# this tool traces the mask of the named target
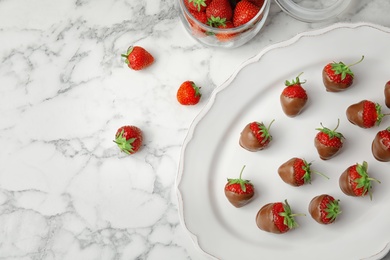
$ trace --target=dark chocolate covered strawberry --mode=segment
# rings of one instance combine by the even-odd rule
[[[372,200],[372,181],[376,181],[376,182],[380,183],[380,181],[369,176],[367,171],[369,166],[365,160],[361,165],[357,163],[348,167],[341,175],[339,179],[339,185],[341,189],[346,195],[351,196],[359,197],[366,196],[368,193]]]
[[[385,99],[385,103],[388,108],[390,108],[390,81],[388,81],[385,85],[384,91]]]
[[[370,128],[375,126],[379,126],[384,116],[386,116],[389,114],[383,114],[381,111],[381,105],[373,102],[369,100],[363,100],[359,102],[354,104],[353,104],[348,107],[346,111],[346,115],[349,121],[353,124],[358,126],[362,128]]]
[[[390,126],[386,129],[378,132],[375,137],[372,143],[372,153],[375,158],[379,161],[385,162],[389,162],[390,160]]]
[[[317,196],[312,199],[309,205],[309,212],[313,219],[319,223],[322,224],[329,224],[333,223],[341,212],[339,204],[339,200],[335,200],[334,197],[331,196],[327,194],[323,194],[318,196]]]
[[[248,180],[246,180],[242,179],[242,174],[245,167],[245,165],[244,165],[241,171],[238,179],[227,179],[227,182],[224,188],[225,195],[229,201],[232,205],[238,208],[243,206],[250,202],[254,195],[255,190],[253,184]]]
[[[336,132],[337,129],[339,125],[339,121],[338,119],[338,123],[334,130],[329,130],[331,129],[324,127],[321,123],[322,128],[318,128],[315,130],[319,130],[319,131],[315,137],[314,142],[316,148],[319,155],[321,159],[326,160],[330,159],[337,155],[342,147],[343,147],[343,141],[344,137],[340,132]]]
[[[323,82],[325,86],[327,91],[332,92],[339,92],[345,90],[350,87],[353,83],[354,78],[354,74],[351,70],[350,67],[359,63],[364,59],[363,55],[360,61],[346,66],[343,62],[335,62],[327,64],[323,69],[322,74]]]
[[[308,98],[306,91],[302,86],[305,82],[300,81],[299,77],[302,73],[297,76],[295,80],[289,81],[286,80],[285,85],[286,86],[282,92],[280,96],[280,100],[282,108],[285,114],[290,117],[294,117],[301,113],[307,102]]]
[[[286,199],[285,202],[281,202],[269,203],[263,206],[258,212],[256,216],[256,223],[259,229],[264,231],[273,233],[278,234],[285,233],[294,228],[299,227],[294,218],[296,216],[301,216],[305,214],[293,214]]]
[[[294,157],[290,159],[281,165],[278,169],[278,173],[282,180],[288,184],[294,186],[301,186],[307,183],[311,183],[311,178],[312,172],[311,167],[311,163],[307,163],[304,159]],[[329,178],[328,177],[318,172],[315,172],[327,178]]]
[[[267,128],[263,123],[256,122],[252,122],[246,125],[244,129],[242,130],[239,141],[240,146],[249,151],[254,152],[261,150],[267,147],[272,140],[272,136],[269,131],[270,127],[274,121],[273,119]]]

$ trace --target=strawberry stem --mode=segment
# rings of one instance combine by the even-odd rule
[[[350,64],[346,66],[348,68],[357,64],[363,61],[364,57],[364,55],[362,55],[362,58],[358,61],[354,63]]]
[[[247,165],[244,165],[241,170],[239,177],[239,179],[242,179],[242,174],[246,166]]]
[[[324,174],[317,171],[311,171],[313,172],[320,175],[321,176],[327,178],[329,181],[330,178]]]

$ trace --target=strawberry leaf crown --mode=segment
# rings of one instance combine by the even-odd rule
[[[327,213],[326,218],[330,219],[331,222],[333,222],[341,212],[339,204],[339,200],[332,200],[326,205],[326,209],[324,211]]]
[[[379,103],[375,103],[375,108],[377,115],[376,125],[379,126],[384,116],[386,116],[386,115],[382,113],[381,109],[382,109],[380,104]]]
[[[299,85],[306,83],[306,80],[302,82],[301,82],[299,78],[303,73],[302,71],[295,79],[294,81],[294,78],[291,82],[287,80],[286,79],[285,84],[286,86]]]
[[[365,195],[367,193],[369,194],[371,201],[372,199],[372,193],[371,189],[372,189],[371,181],[375,181],[379,183],[380,183],[380,181],[376,179],[369,177],[368,172],[367,174],[368,164],[366,161],[363,161],[363,164],[361,164],[357,163],[355,167],[357,172],[360,176],[361,177],[354,180],[357,184],[356,188],[363,188],[363,193],[361,194]]]
[[[364,59],[364,56],[362,56],[362,57],[358,62],[348,65],[346,65],[342,62],[335,63],[337,62],[335,62],[331,63],[332,70],[334,71],[336,75],[341,74],[341,80],[344,80],[346,76],[346,75],[350,75],[350,76],[354,77],[354,73],[351,71],[350,67],[359,63]]]
[[[323,128],[316,128],[316,130],[320,131],[328,135],[330,139],[335,138],[335,137],[340,139],[345,137],[340,132],[336,132],[336,131],[339,126],[340,121],[338,118],[338,122],[336,127],[332,130],[331,130],[328,128],[323,126],[322,123],[320,123],[322,127]]]
[[[126,54],[121,54],[121,57],[127,58],[125,60],[125,62],[128,66],[129,62],[128,57],[130,55],[134,48],[133,46],[130,46],[127,50]]]
[[[207,24],[212,27],[226,26],[226,18],[220,18],[219,16],[217,17],[212,16],[208,19]]]
[[[270,135],[269,130],[272,124],[275,120],[272,120],[268,127],[267,127],[262,123],[256,122],[259,128],[259,133],[263,139],[261,142],[262,144],[268,141],[271,141],[272,139],[272,135]]]
[[[245,168],[245,164],[242,168],[238,179],[230,179],[228,178],[227,180],[229,185],[235,184],[239,184],[243,192],[246,192],[246,185],[244,184],[248,184],[253,186],[250,182],[250,180],[246,180],[242,179],[242,174]]]
[[[134,152],[132,144],[137,139],[135,138],[131,138],[127,139],[123,136],[124,134],[124,129],[122,129],[122,130],[116,137],[114,141],[117,144],[121,151],[126,152],[124,153],[130,154]]]
[[[303,176],[304,183],[311,183],[311,163],[307,163],[307,161],[303,160],[303,164],[302,168],[305,172],[305,174]]]
[[[293,214],[291,210],[291,208],[287,201],[286,199],[285,202],[283,205],[284,212],[281,212],[278,214],[284,218],[284,224],[290,229],[291,229],[295,228],[299,226],[297,222],[295,221],[294,216],[302,215],[304,214]]]
[[[191,84],[193,88],[195,91],[195,96],[199,96],[200,98],[201,94],[200,91],[200,87],[196,86],[196,84],[192,82]]]
[[[192,3],[193,3],[193,4],[197,9],[199,12],[201,8],[201,6],[205,7],[207,6],[205,2],[205,0],[190,0],[187,2]]]

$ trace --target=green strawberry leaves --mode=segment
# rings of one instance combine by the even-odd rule
[[[270,128],[272,124],[275,120],[272,120],[268,127],[267,127],[262,123],[257,123],[257,124],[259,128],[259,133],[263,139],[262,140],[261,142],[262,144],[268,141],[272,141],[272,136],[269,131]]]
[[[205,2],[205,0],[189,0],[189,3],[193,3],[193,5],[198,9],[196,10],[200,11],[202,6],[205,7],[207,6]]]
[[[341,209],[340,211],[339,200],[333,200],[326,205],[327,207],[324,211],[327,213],[326,218],[331,220],[329,221],[332,222],[336,219],[338,215],[342,213]]]
[[[291,82],[287,80],[286,79],[285,84],[286,86],[299,85],[306,83],[306,80],[302,82],[301,82],[299,78],[303,73],[302,71],[295,79],[294,81],[294,78]]]
[[[339,133],[341,132],[336,132],[336,131],[339,126],[340,121],[338,118],[338,122],[336,126],[333,130],[330,130],[330,129],[323,126],[322,123],[320,123],[322,127],[323,128],[316,128],[316,130],[320,131],[328,135],[330,139],[335,138],[333,137],[340,138],[338,139],[344,138],[343,134]]]
[[[356,188],[359,189],[359,188],[363,188],[363,195],[367,193],[369,194],[371,201],[372,199],[372,193],[371,189],[372,189],[371,181],[375,181],[379,183],[382,183],[378,180],[370,177],[369,176],[367,172],[368,168],[368,163],[365,161],[364,160],[362,164],[357,163],[356,166],[356,170],[360,177],[361,178],[357,178],[354,180],[357,184]]]
[[[290,230],[299,226],[297,222],[295,221],[294,217],[297,216],[307,216],[304,214],[293,214],[291,210],[291,208],[287,201],[286,199],[285,202],[283,205],[284,212],[281,212],[278,214],[284,218],[284,223]]]
[[[344,80],[347,75],[354,77],[354,73],[351,71],[350,67],[359,63],[364,59],[364,54],[361,59],[359,61],[349,65],[346,65],[342,62],[337,62],[339,63],[333,62],[331,65],[332,69],[336,75],[341,74],[341,80]]]
[[[132,144],[137,139],[135,138],[129,138],[127,141],[126,139],[123,135],[124,133],[124,129],[122,129],[121,133],[117,135],[115,140],[113,141],[117,144],[121,151],[126,152],[124,153],[130,154],[134,152]]]
[[[242,174],[246,166],[244,164],[243,168],[242,168],[238,179],[230,179],[228,178],[227,180],[229,185],[235,184],[239,184],[243,192],[246,192],[246,185],[244,184],[248,184],[253,185],[250,182],[250,180],[246,180],[242,179]]]

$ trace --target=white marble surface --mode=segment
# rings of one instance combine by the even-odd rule
[[[70,259],[74,260],[97,259],[204,259],[195,248],[179,222],[175,189],[175,182],[182,142],[193,119],[206,103],[213,89],[227,79],[240,64],[257,53],[267,45],[287,39],[302,31],[323,27],[339,21],[356,22],[365,21],[390,27],[390,2],[386,0],[353,1],[349,9],[336,19],[325,23],[310,24],[297,21],[283,13],[273,2],[266,26],[250,43],[233,50],[218,50],[201,46],[184,31],[172,0],[98,0],[54,1],[0,0],[0,253],[0,259]],[[137,154],[130,156],[121,153],[112,141],[118,127],[126,124],[136,125],[143,130],[145,137],[144,146]],[[145,71],[130,71],[119,56],[132,44],[143,46],[154,55],[156,62]],[[178,104],[175,97],[178,86],[188,78],[202,87],[203,98],[197,106],[185,107]]]

